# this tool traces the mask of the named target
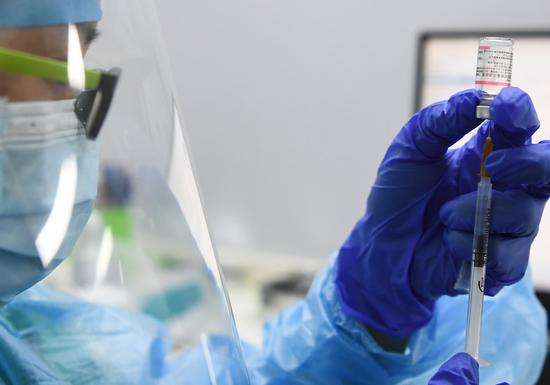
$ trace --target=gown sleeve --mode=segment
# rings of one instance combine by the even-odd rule
[[[318,274],[305,299],[280,313],[264,326],[264,342],[261,351],[245,344],[245,357],[253,385],[327,385],[350,384],[381,385],[385,384],[412,385],[426,384],[443,362],[464,348],[467,302],[467,296],[443,297],[438,300],[433,318],[427,325],[410,336],[408,345],[403,353],[388,352],[381,348],[362,325],[347,316],[341,311],[334,282],[335,267],[334,260],[325,270]],[[544,364],[547,338],[547,320],[545,311],[535,296],[529,274],[520,282],[504,289],[495,297],[485,297],[481,346],[481,356],[492,364],[480,370],[481,384],[492,385],[504,381],[514,384],[535,384]]]

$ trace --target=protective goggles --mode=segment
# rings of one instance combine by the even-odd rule
[[[118,67],[105,72],[94,69],[84,69],[84,89],[76,99],[74,107],[75,115],[84,128],[88,139],[95,139],[98,135],[109,110],[121,71]],[[0,72],[32,76],[61,83],[71,87],[68,66],[66,62],[15,50],[0,47]]]

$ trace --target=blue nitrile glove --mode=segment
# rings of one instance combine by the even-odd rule
[[[550,141],[545,140],[538,143],[515,148],[496,151],[490,154],[486,162],[487,169],[493,180],[508,188],[526,192],[533,197],[539,197],[544,200],[550,196]]]
[[[467,353],[458,353],[442,365],[439,369],[437,373],[433,376],[428,385],[479,385],[479,366],[476,360]],[[507,383],[501,383],[497,385],[510,385]]]
[[[408,336],[428,322],[432,316],[435,300],[442,295],[455,295],[460,293],[454,286],[461,266],[471,259],[475,193],[478,181],[482,147],[486,137],[491,134],[495,149],[513,148],[530,144],[530,138],[539,126],[538,118],[529,96],[518,88],[504,88],[493,102],[491,109],[493,120],[484,122],[469,142],[458,149],[447,149],[468,132],[483,123],[475,117],[475,108],[480,100],[480,94],[472,89],[455,94],[447,101],[433,104],[415,114],[401,130],[389,148],[382,162],[368,200],[367,211],[339,251],[336,283],[344,312],[367,326],[395,339]],[[492,232],[488,259],[486,293],[493,296],[505,285],[509,285],[521,279],[526,269],[530,246],[539,223],[546,198],[532,195],[531,188],[508,189],[509,185],[498,185],[500,175],[495,174],[493,203]],[[496,150],[489,163],[489,173],[496,172],[497,164],[514,164],[514,158],[507,159]],[[543,178],[537,168],[530,179]],[[517,168],[505,167],[510,173],[513,169],[519,175]]]

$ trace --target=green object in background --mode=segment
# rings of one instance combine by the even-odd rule
[[[184,284],[183,285],[168,289],[164,292],[158,295],[151,297],[145,304],[143,310],[145,313],[159,320],[166,321],[182,315],[200,303],[202,299],[202,293],[201,288],[198,283],[193,282]]]
[[[128,210],[122,207],[109,207],[101,210],[102,219],[105,226],[110,228],[114,238],[121,239],[127,239],[131,238],[132,234],[132,219],[130,214]]]

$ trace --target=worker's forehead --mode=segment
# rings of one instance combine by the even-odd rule
[[[64,55],[67,48],[67,41],[68,27],[65,25],[60,25],[56,26],[39,27],[25,28],[4,28],[0,29],[0,47],[4,47],[21,50],[35,54],[45,56],[60,56]]]
[[[0,28],[10,28],[52,26],[71,23],[96,22],[100,20],[102,16],[100,0],[0,0]]]

